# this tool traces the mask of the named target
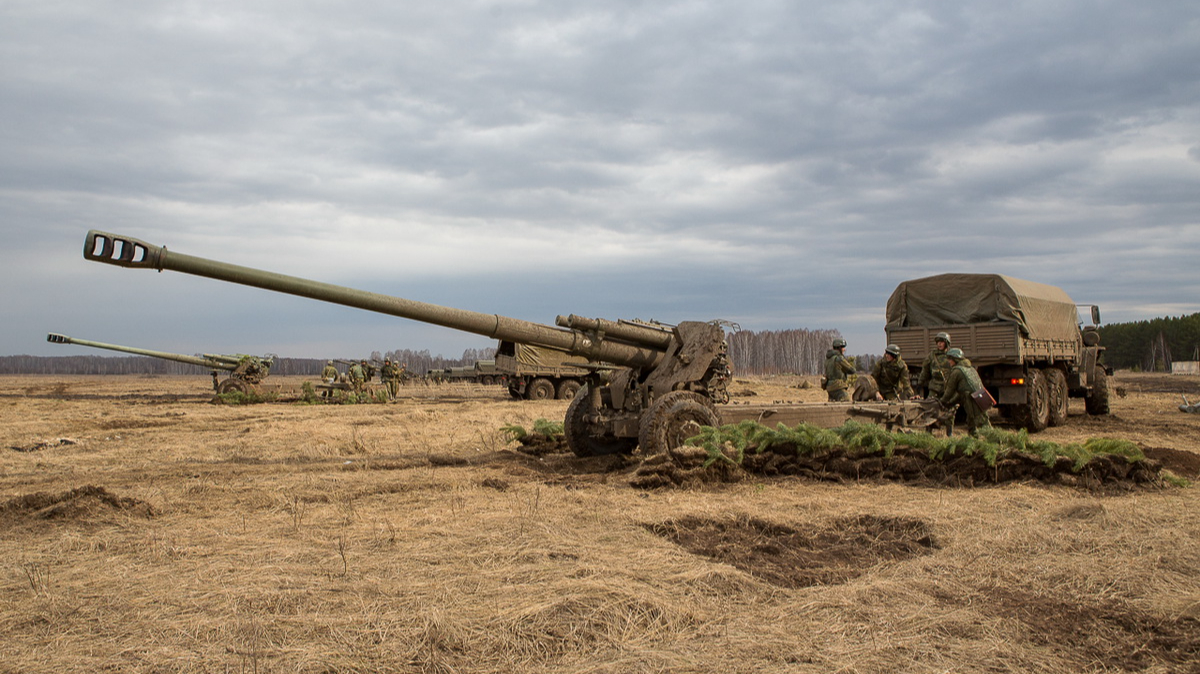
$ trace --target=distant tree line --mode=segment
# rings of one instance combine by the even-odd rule
[[[208,375],[212,369],[179,362],[143,356],[107,356],[85,355],[48,357],[40,356],[19,355],[15,356],[0,356],[0,374],[104,375],[135,374],[164,375]],[[473,365],[475,361],[492,358],[495,348],[482,349],[466,349],[460,359],[450,359],[439,356],[431,356],[428,351],[395,350],[382,355],[377,350],[369,357],[381,361],[385,356],[407,364],[410,372],[422,374],[429,370]],[[280,357],[275,359],[271,374],[281,375],[319,376],[325,364],[325,359]],[[361,356],[353,359],[361,361]]]
[[[793,329],[777,331],[741,331],[733,333],[728,338],[729,354],[735,373],[741,375],[760,375],[790,373],[811,375],[824,373],[824,362],[833,340],[842,335],[836,330],[820,330]],[[855,358],[859,371],[867,371],[879,356],[862,355]]]
[[[1146,371],[1168,371],[1173,360],[1186,361],[1197,360],[1197,352],[1200,347],[1200,313],[1176,317],[1166,317],[1134,322],[1108,324],[1101,328],[1101,345],[1106,347],[1104,361],[1112,367],[1122,369],[1138,369]]]

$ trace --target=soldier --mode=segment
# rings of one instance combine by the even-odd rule
[[[389,359],[385,359],[381,371],[381,379],[385,386],[388,392],[389,398],[393,400],[397,398],[401,375],[401,369]]]
[[[324,382],[329,384],[336,383],[339,377],[339,373],[334,365],[333,360],[328,360],[321,373],[321,377]]]
[[[961,349],[952,348],[945,353],[951,367],[950,372],[945,381],[945,390],[938,400],[945,408],[957,403],[963,408],[966,414],[967,427],[969,435],[976,436],[980,428],[989,428],[990,424],[986,411],[970,396],[984,387],[978,373],[965,357]],[[953,433],[953,417],[951,416],[948,425],[948,435]]]
[[[935,337],[935,348],[928,354],[923,363],[918,379],[917,388],[930,398],[939,398],[945,389],[945,382],[951,368],[948,363],[946,354],[951,342],[950,336],[945,332],[939,332]]]
[[[830,402],[841,402],[850,400],[847,391],[849,385],[848,375],[855,373],[855,368],[851,360],[844,357],[844,351],[847,345],[846,339],[837,338],[832,341],[832,348],[827,351],[825,363],[825,388]]]
[[[373,378],[376,372],[376,368],[366,360],[364,359],[359,362],[363,370],[366,382],[370,382]]]
[[[321,373],[321,379],[327,384],[331,385],[337,383],[340,375],[332,360],[328,360]],[[333,394],[333,388],[325,388],[322,392],[322,397],[331,397]]]
[[[361,363],[354,363],[349,370],[349,377],[351,385],[355,391],[362,391],[365,387],[367,379],[365,369]]]
[[[909,380],[910,376],[907,364],[902,360],[900,348],[893,343],[886,346],[884,357],[874,365],[872,373],[878,387],[876,395],[876,400],[890,400],[894,401],[911,399],[915,396]]]

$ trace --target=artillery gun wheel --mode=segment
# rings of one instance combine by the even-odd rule
[[[574,399],[582,385],[579,381],[567,379],[559,383],[556,393],[556,399],[570,400]]]
[[[1085,398],[1085,404],[1086,412],[1091,415],[1105,415],[1110,414],[1110,402],[1107,372],[1097,364],[1091,383],[1091,394]]]
[[[1030,369],[1027,378],[1027,403],[1016,406],[1013,414],[1014,422],[1032,432],[1040,432],[1048,426],[1050,409],[1049,392],[1046,378],[1039,369]]]
[[[1047,379],[1049,400],[1048,426],[1059,426],[1065,423],[1068,415],[1068,387],[1065,374],[1057,368],[1048,368],[1043,371]]]
[[[575,395],[567,409],[564,425],[564,433],[568,446],[576,456],[582,458],[605,455],[632,453],[636,446],[636,440],[629,438],[619,438],[607,436],[595,436],[589,433],[585,417],[588,411],[587,388],[585,384]]]
[[[697,434],[700,426],[720,426],[720,421],[712,402],[703,395],[688,391],[673,391],[657,399],[642,416],[639,429],[639,445],[644,455],[649,456],[665,452],[680,446],[688,438]]]
[[[528,386],[526,392],[526,397],[530,400],[546,400],[553,399],[555,395],[555,388],[553,382],[544,378],[536,378]]]
[[[863,402],[875,400],[875,396],[879,391],[877,383],[873,376],[869,375],[859,375],[854,388],[852,396],[852,400],[856,402]]]
[[[218,384],[216,391],[217,395],[220,395],[236,391],[244,395],[249,395],[254,391],[254,387],[250,384],[242,379],[229,377],[225,379]]]

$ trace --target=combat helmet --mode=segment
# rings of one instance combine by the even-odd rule
[[[885,349],[885,353],[890,354],[898,358],[901,353],[900,347],[895,344],[888,344]]]
[[[839,348],[843,348],[847,346],[847,342],[845,339],[838,337],[840,338],[835,338],[832,342],[832,348],[836,349]]]
[[[935,335],[935,342],[940,341],[944,341],[948,347],[952,342],[949,334],[945,332],[940,332]]]
[[[965,357],[963,351],[959,348],[955,347],[950,349],[946,352],[946,357],[958,361],[962,361]]]

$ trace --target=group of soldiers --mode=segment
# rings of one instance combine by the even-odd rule
[[[352,362],[344,378],[335,366],[333,360],[328,360],[320,376],[326,384],[347,383],[354,392],[362,392],[366,390],[367,383],[371,381],[377,370],[375,366],[364,359],[357,362]],[[389,398],[394,400],[398,395],[400,383],[407,377],[407,365],[386,358],[378,370],[381,380],[387,391]],[[331,395],[328,390],[325,395]]]
[[[883,358],[876,363],[871,372],[878,388],[875,396],[877,400],[905,400],[927,398],[935,399],[947,410],[958,404],[965,412],[968,432],[975,436],[981,428],[990,427],[986,408],[976,401],[983,396],[990,401],[977,371],[960,348],[952,348],[949,333],[941,332],[935,336],[933,349],[923,361],[917,383],[920,394],[914,391],[910,379],[908,367],[901,356],[900,348],[894,344],[887,345]],[[849,377],[856,372],[852,359],[845,357],[846,340],[836,337],[826,354],[824,387],[831,402],[844,402],[849,400]],[[949,416],[949,431],[953,430],[953,416]]]

